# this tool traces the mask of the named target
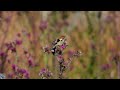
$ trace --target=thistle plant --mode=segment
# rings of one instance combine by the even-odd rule
[[[57,40],[53,41],[51,46],[47,46],[43,48],[44,52],[48,54],[53,54],[53,57],[57,58],[54,60],[57,60],[58,64],[57,68],[58,72],[58,77],[56,78],[60,79],[64,79],[63,73],[69,68],[71,63],[75,57],[79,57],[82,53],[78,51],[73,52],[70,57],[69,57],[67,61],[63,59],[65,58],[64,57],[63,54],[64,56],[64,51],[67,47],[68,45],[66,40],[68,40],[63,36],[59,39],[55,39]],[[42,76],[46,76],[42,74],[41,76],[44,77]],[[45,68],[44,71],[45,73]]]
[[[51,79],[53,75],[52,72],[47,69],[44,68],[42,69],[41,70],[39,73],[40,78],[41,76],[41,79]]]
[[[15,79],[29,79],[29,72],[25,69],[23,69],[14,64],[12,66],[12,70],[13,72],[8,75],[8,78],[12,79],[10,78]]]

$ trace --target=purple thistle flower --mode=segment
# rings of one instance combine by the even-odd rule
[[[46,69],[44,68],[43,69],[42,68],[40,72],[42,73],[45,73],[46,71]]]
[[[46,79],[51,77],[53,74],[47,69],[44,68],[40,70],[39,76],[40,76],[45,79],[46,77]]]
[[[69,51],[68,53],[69,59],[73,57],[78,57],[83,54],[82,53],[81,51],[80,51]]]
[[[28,61],[29,67],[32,67],[33,66],[33,62],[32,58],[29,58]]]
[[[68,46],[65,41],[62,45],[60,45],[61,50],[63,50]]]
[[[20,67],[17,71],[18,73],[24,76],[24,77],[21,78],[27,78],[28,80],[29,76],[29,72],[27,70],[23,69],[20,69]],[[18,75],[18,77],[19,77],[19,76]]]
[[[18,72],[22,74],[26,73],[27,71],[24,69],[18,69]]]
[[[12,67],[12,69],[15,73],[18,69],[17,65],[13,64]]]
[[[40,76],[46,73],[46,69],[44,68],[42,68],[39,73],[39,77]]]
[[[4,52],[0,52],[0,56],[3,57],[5,53]]]
[[[66,48],[66,45],[61,45],[61,48],[64,49]]]
[[[58,61],[61,62],[64,60],[64,59],[62,55],[58,55],[57,58]]]

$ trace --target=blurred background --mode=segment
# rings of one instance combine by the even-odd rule
[[[38,79],[40,78],[39,73],[42,68],[46,68],[47,65],[52,72],[53,72],[55,68],[54,66],[53,55],[51,54],[45,54],[43,50],[43,47],[47,47],[46,46],[51,44],[56,38],[58,38],[63,35],[67,37],[68,46],[64,51],[64,57],[66,61],[69,56],[70,58],[70,53],[77,50],[81,51],[84,54],[78,58],[75,58],[72,62],[70,66],[70,70],[64,73],[64,76],[69,79],[100,79],[119,78],[119,64],[116,64],[115,60],[113,59],[115,55],[119,56],[120,36],[120,12],[118,11],[0,11],[0,66],[0,73],[4,73],[5,75],[9,75],[12,71],[12,65],[14,64],[29,71],[30,77],[30,78],[34,79]],[[14,41],[18,42],[14,49],[16,49],[15,53],[6,50],[6,44]],[[4,58],[5,54],[7,54],[6,58]]]

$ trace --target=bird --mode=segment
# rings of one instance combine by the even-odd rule
[[[58,46],[60,46],[64,44],[66,39],[66,37],[65,36],[61,36],[61,37],[57,39],[54,41],[53,40],[52,46],[53,44],[51,51],[53,54],[54,55],[55,55],[57,47]]]

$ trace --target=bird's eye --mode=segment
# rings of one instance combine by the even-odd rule
[[[62,41],[62,39],[59,40]]]

